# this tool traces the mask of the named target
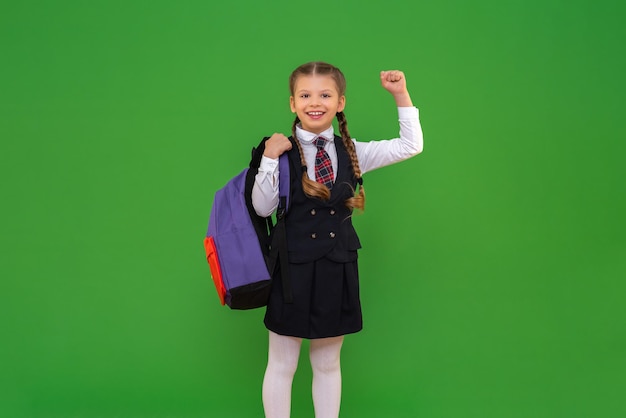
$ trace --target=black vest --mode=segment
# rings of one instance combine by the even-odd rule
[[[323,257],[339,262],[345,262],[354,261],[357,257],[357,250],[361,247],[360,242],[351,222],[352,210],[346,207],[345,201],[354,195],[356,183],[349,155],[344,145],[341,137],[335,136],[335,145],[337,153],[338,165],[330,200],[326,202],[316,198],[310,198],[305,195],[302,186],[302,177],[304,169],[301,165],[300,153],[292,137],[293,148],[289,153],[289,157],[292,170],[291,174],[290,205],[285,220],[289,253],[289,263],[301,263],[310,262]]]

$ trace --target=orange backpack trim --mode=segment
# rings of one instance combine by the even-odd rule
[[[205,249],[208,263],[210,267],[211,274],[222,305],[225,305],[225,300],[226,290],[225,286],[223,282],[222,273],[219,262],[217,251],[213,237],[205,237],[204,242]]]

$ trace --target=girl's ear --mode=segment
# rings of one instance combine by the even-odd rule
[[[292,96],[290,96],[290,106],[292,113],[296,113],[294,97]]]
[[[346,99],[345,100],[345,95],[339,98],[338,108],[337,112],[341,112],[343,111],[345,107],[345,103]]]

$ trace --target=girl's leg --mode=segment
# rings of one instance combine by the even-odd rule
[[[343,341],[343,336],[319,339],[314,339],[310,341],[310,357],[313,374],[313,400],[316,418],[338,418],[339,414],[341,398],[341,384],[340,353]]]
[[[268,362],[264,378],[262,393],[265,414],[266,418],[289,418],[291,405],[291,391],[293,378],[297,368],[302,339],[294,337],[283,336],[270,331],[269,336]]]

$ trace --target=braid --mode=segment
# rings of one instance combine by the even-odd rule
[[[343,143],[350,157],[354,175],[357,180],[361,180],[361,172],[354,144],[349,134],[347,126],[347,121],[344,113],[339,111],[336,115],[337,117],[339,128],[343,141]],[[365,195],[362,182],[359,182],[358,196],[357,195],[346,200],[346,205],[352,209],[356,208],[364,210],[365,200]]]
[[[304,193],[309,197],[315,197],[326,201],[330,199],[330,190],[324,185],[310,179],[306,169],[306,162],[304,158],[304,154],[300,142],[297,137],[296,132],[296,126],[300,121],[297,115],[292,126],[292,135],[300,153],[301,165],[303,167],[302,180],[302,185]]]

